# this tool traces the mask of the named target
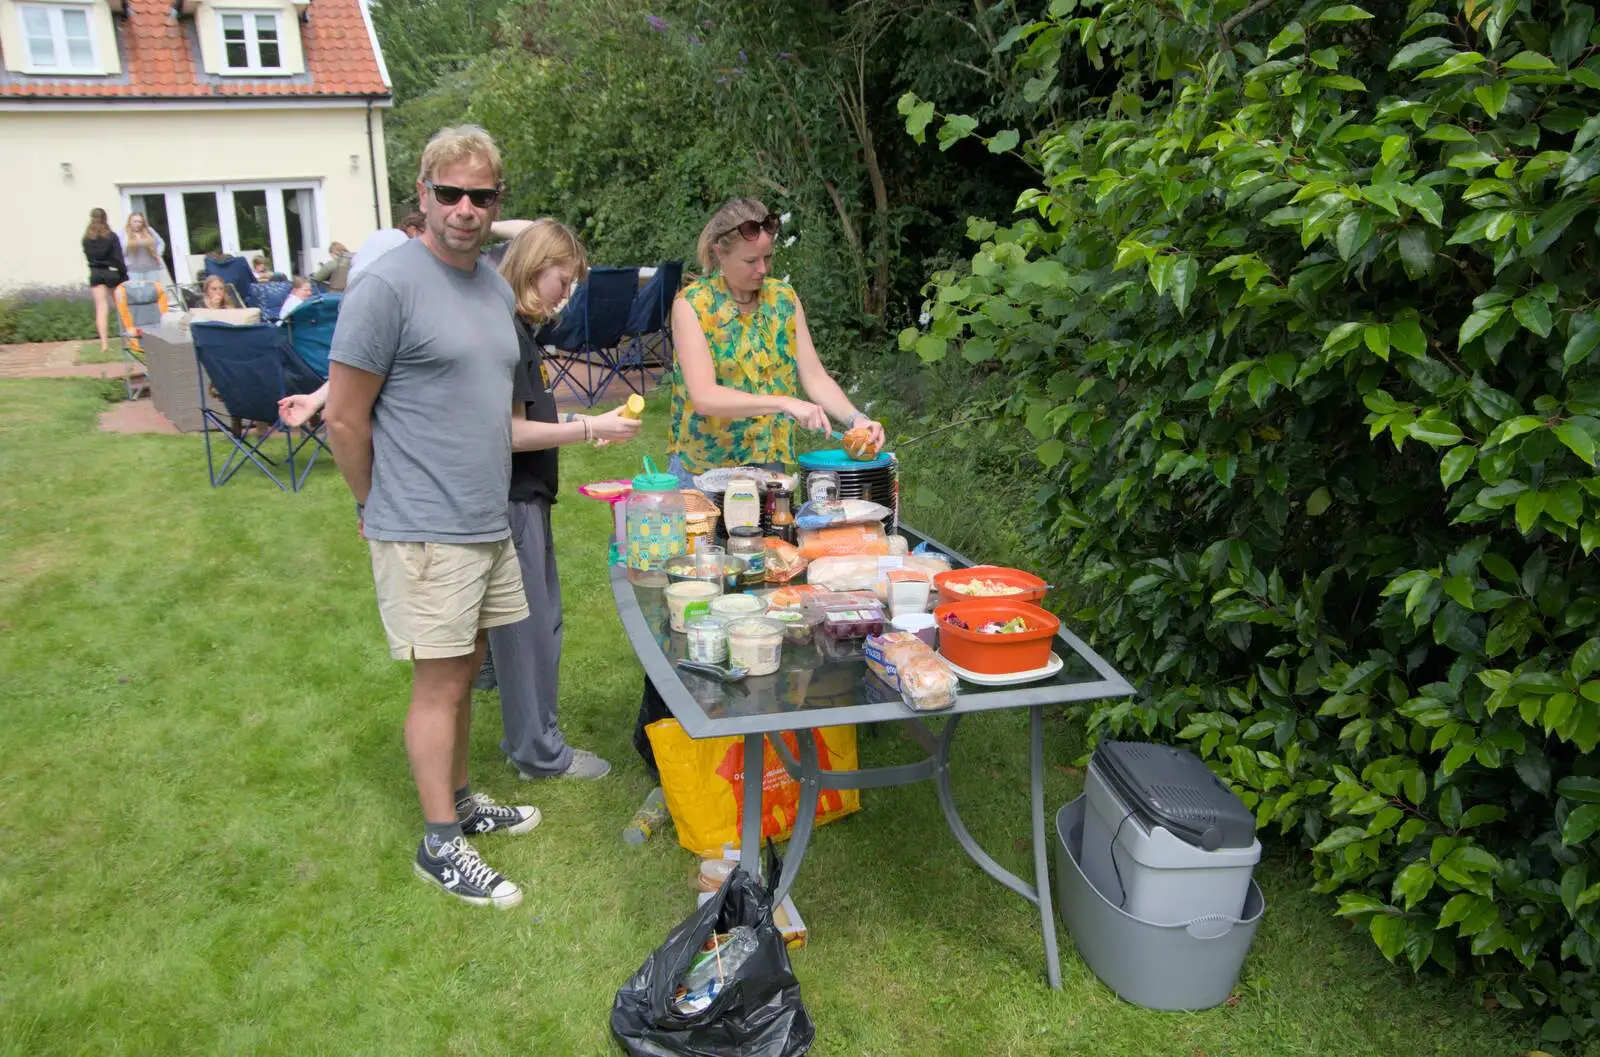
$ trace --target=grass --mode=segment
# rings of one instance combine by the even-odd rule
[[[562,457],[568,498],[555,508],[567,612],[563,724],[571,741],[613,759],[618,769],[603,782],[521,785],[500,765],[495,697],[481,694],[472,744],[478,788],[542,807],[546,821],[531,836],[482,840],[488,859],[528,888],[525,906],[505,914],[460,907],[410,875],[419,819],[399,737],[409,670],[388,660],[348,496],[331,464],[318,465],[304,493],[285,496],[257,474],[209,489],[199,438],[96,433],[101,388],[81,381],[0,382],[0,679],[6,706],[1,735],[0,1054],[605,1054],[617,1052],[606,1022],[614,991],[693,905],[694,858],[667,839],[629,849],[618,834],[649,784],[628,743],[640,682],[614,614],[603,568],[608,511],[571,493],[576,483],[631,472],[641,448],[578,449]],[[1528,1028],[1472,1004],[1463,984],[1396,971],[1311,894],[1303,864],[1272,850],[1259,872],[1269,910],[1232,1004],[1196,1014],[1156,1014],[1120,1002],[1093,979],[1063,933],[1063,991],[1045,987],[1035,913],[972,866],[944,830],[931,788],[866,792],[861,813],[819,831],[794,893],[814,939],[793,958],[819,1036],[813,1054],[1379,1055],[1509,1055],[1522,1051]],[[1025,719],[991,714],[966,721],[953,778],[973,833],[1014,871],[1027,866]],[[1047,729],[1052,806],[1077,793],[1081,732],[1057,714]],[[910,758],[910,746],[889,726],[859,733],[868,765]],[[665,416],[658,402],[646,414],[657,453]]]
[[[76,356],[76,362],[83,364],[115,363],[121,360],[120,339],[113,335],[105,351],[101,350],[98,339],[83,342],[81,347]]]

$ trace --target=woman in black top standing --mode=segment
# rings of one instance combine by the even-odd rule
[[[106,213],[101,207],[90,210],[90,221],[82,241],[82,245],[89,270],[89,283],[95,305],[97,330],[103,354],[108,350],[108,319],[114,290],[126,280],[126,270],[121,243],[108,223]]]
[[[500,697],[505,736],[501,746],[521,777],[528,779],[562,776],[599,779],[611,766],[591,751],[570,748],[558,726],[558,681],[562,634],[561,600],[551,532],[551,510],[558,488],[558,446],[588,441],[607,442],[631,439],[641,427],[639,421],[621,416],[618,409],[601,415],[560,415],[544,373],[542,351],[534,336],[540,325],[553,317],[573,286],[587,271],[585,250],[575,234],[560,222],[546,218],[532,222],[511,241],[499,270],[516,296],[516,328],[522,353],[514,375],[509,521],[531,615],[518,623],[490,629],[489,640]]]

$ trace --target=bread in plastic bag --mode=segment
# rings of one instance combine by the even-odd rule
[[[802,505],[795,513],[795,524],[802,529],[816,529],[841,525],[881,522],[891,515],[892,510],[877,503],[865,500],[828,498],[812,500]]]
[[[799,533],[799,548],[801,556],[809,561],[831,556],[860,555],[882,556],[889,553],[888,537],[882,525],[875,523],[842,526],[810,530],[802,529]]]
[[[914,656],[897,667],[901,696],[906,705],[916,711],[933,711],[953,707],[957,696],[958,678],[942,660],[924,645],[925,653]]]
[[[802,557],[797,547],[778,537],[766,537],[764,541],[765,555],[765,574],[767,583],[787,583],[805,572],[808,566],[807,560]]]

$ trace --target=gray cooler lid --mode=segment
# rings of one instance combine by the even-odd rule
[[[1186,750],[1150,743],[1102,741],[1093,754],[1093,764],[1121,800],[1148,829],[1159,825],[1190,844],[1209,851],[1225,848],[1249,848],[1254,842],[1255,818],[1238,797],[1224,785],[1198,757]]]

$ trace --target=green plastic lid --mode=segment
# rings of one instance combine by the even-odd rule
[[[674,474],[659,471],[650,457],[646,456],[643,460],[643,472],[633,478],[631,484],[634,491],[657,492],[678,490],[681,482]]]

